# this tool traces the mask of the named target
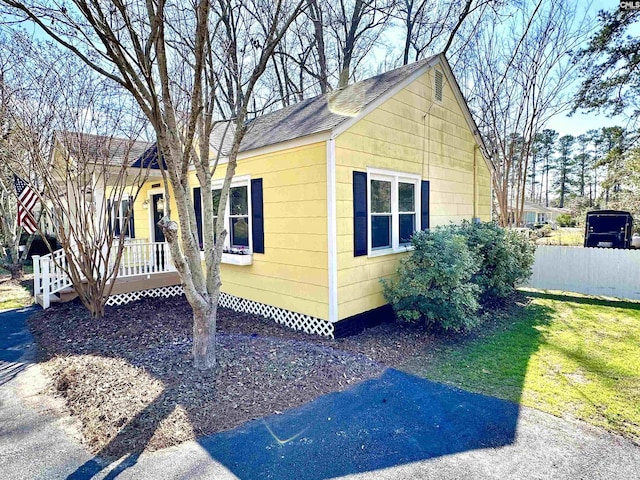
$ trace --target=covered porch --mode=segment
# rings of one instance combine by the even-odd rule
[[[113,268],[115,263],[111,258],[102,275],[109,274],[114,278],[107,283],[113,285],[106,305],[118,305],[145,296],[139,292],[151,291],[160,292],[164,289],[170,296],[182,293],[179,276],[173,264],[168,244],[164,242],[149,242],[130,239],[123,246],[122,258],[117,271]],[[35,302],[46,309],[54,302],[66,302],[75,299],[78,295],[67,272],[68,260],[63,250],[61,249],[46,255],[33,257]]]

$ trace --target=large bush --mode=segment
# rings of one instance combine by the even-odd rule
[[[455,231],[466,238],[468,246],[477,257],[480,263],[480,267],[477,273],[473,276],[472,281],[480,287],[480,304],[485,307],[499,304],[512,295],[517,284],[525,280],[530,276],[534,258],[534,245],[525,237],[516,231],[503,229],[494,223],[471,223],[466,221],[458,226],[450,226]]]
[[[575,227],[577,222],[575,218],[573,218],[571,214],[565,213],[557,216],[556,221],[557,225],[561,227]]]
[[[426,327],[457,331],[469,329],[479,322],[477,312],[480,307],[486,308],[498,305],[514,293],[516,285],[530,276],[535,246],[524,236],[516,232],[503,229],[493,223],[474,224],[466,222],[462,224],[436,228],[429,231],[416,233],[411,240],[415,248],[411,254],[401,260],[396,277],[391,280],[382,280],[385,299],[392,305],[399,321],[422,322]]]
[[[390,280],[382,280],[385,297],[393,307],[399,320],[411,322],[420,322],[430,328],[436,327],[445,330],[459,331],[473,327],[477,322],[478,299],[479,287],[470,281],[479,268],[479,262],[469,249],[465,238],[446,228],[439,228],[430,231],[418,232],[412,237],[412,243],[415,249],[411,254],[400,261],[397,277]]]

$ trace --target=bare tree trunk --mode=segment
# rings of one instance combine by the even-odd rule
[[[193,348],[194,368],[201,370],[206,370],[212,368],[216,364],[215,336],[217,317],[217,300],[212,302],[204,308],[193,308]]]

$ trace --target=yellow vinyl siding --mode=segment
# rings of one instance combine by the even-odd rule
[[[440,225],[472,218],[474,213],[474,150],[476,143],[462,110],[458,104],[448,83],[444,87],[444,98],[442,104],[432,101],[433,70],[430,70],[375,109],[336,138],[336,188],[338,291],[338,320],[384,305],[380,278],[387,278],[393,275],[403,254],[393,254],[374,257],[353,257],[353,204],[352,175],[354,170],[366,171],[368,167],[419,175],[430,182],[430,226]],[[490,174],[480,153],[476,151],[478,214],[483,221],[490,218]]]
[[[326,184],[326,145],[324,142],[238,160],[235,176],[250,175],[252,179],[263,178],[263,201],[265,254],[253,254],[253,264],[249,266],[222,265],[222,291],[240,297],[323,319],[328,319],[328,282]],[[213,180],[224,178],[225,166],[221,165]],[[191,183],[195,186],[197,182],[193,174]]]

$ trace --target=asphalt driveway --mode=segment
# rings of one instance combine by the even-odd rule
[[[554,478],[636,479],[640,470],[640,448],[627,440],[580,422],[567,421],[508,402],[455,389],[390,369],[379,378],[365,382],[344,392],[326,395],[307,405],[278,415],[252,421],[236,429],[158,452],[123,458],[111,463],[93,457],[61,428],[63,420],[42,409],[35,409],[18,394],[24,395],[24,383],[29,377],[27,370],[32,357],[31,340],[24,323],[30,311],[0,313],[0,445],[0,478],[22,479],[43,478],[181,478],[314,479],[338,477],[359,478],[466,478],[527,479]]]

